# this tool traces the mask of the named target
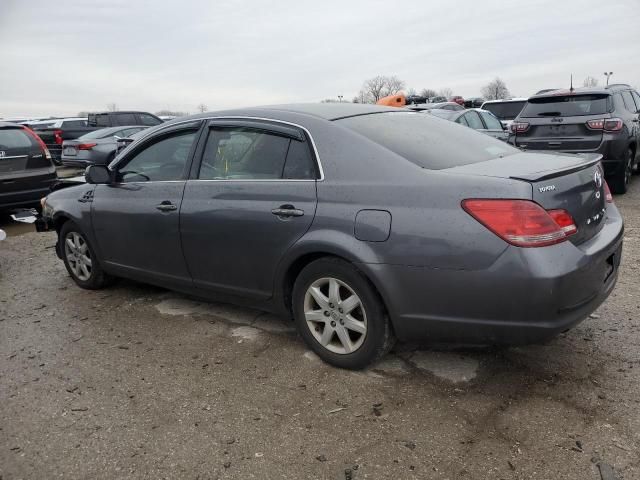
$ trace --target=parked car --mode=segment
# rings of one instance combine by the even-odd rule
[[[472,97],[474,98],[469,98],[465,99],[464,104],[465,108],[480,108],[483,104],[485,102],[484,98],[480,97]]]
[[[531,97],[510,128],[513,135],[512,141],[516,146],[530,150],[550,150],[576,153],[583,152],[595,152],[603,155],[604,172],[614,193],[625,193],[633,170],[638,167],[640,136],[640,97],[636,91],[628,85],[617,84],[604,87],[586,88],[553,91]]]
[[[429,98],[429,103],[441,103],[446,102],[448,101],[446,97],[442,96],[435,96]]]
[[[90,113],[88,116],[88,126],[96,128],[102,128],[116,126],[126,126],[130,125],[155,126],[164,122],[157,116],[147,112],[133,111],[116,111],[114,112],[110,112]]]
[[[416,95],[408,95],[410,96],[406,96],[406,100],[405,100],[407,105],[416,104],[423,104],[428,102],[428,98],[424,96]]]
[[[28,127],[33,130],[45,128],[53,126],[53,124],[59,119],[51,119],[47,120],[30,120],[19,122],[20,124]]]
[[[464,106],[465,102],[464,98],[462,96],[456,95],[457,96],[452,96],[449,100],[450,102],[454,102],[460,105],[460,106]]]
[[[62,145],[65,140],[72,140],[93,131],[103,128],[118,126],[127,126],[134,125],[153,126],[161,124],[162,120],[150,113],[144,112],[122,111],[111,112],[93,113],[89,114],[87,119],[73,118],[75,119],[61,119],[52,126],[42,129],[37,130],[38,135],[40,136],[48,147],[55,163],[61,164],[62,149]]]
[[[498,119],[490,111],[479,109],[470,109],[459,111],[451,111],[435,109],[428,112],[439,117],[468,127],[491,136],[498,139],[506,142],[509,138],[509,134]]]
[[[50,124],[48,121],[41,124],[33,122],[33,129],[44,142],[52,156],[54,163],[60,164],[62,148],[62,144],[65,139],[71,138],[75,138],[94,129],[88,127],[86,118],[71,117],[59,119]]]
[[[525,98],[512,98],[514,99],[492,100],[486,101],[482,104],[481,109],[490,111],[492,113],[498,118],[507,130],[509,130],[511,124],[520,112],[526,103],[527,99]]]
[[[113,127],[96,130],[88,133],[74,140],[63,141],[61,163],[66,166],[85,167],[91,164],[101,164],[106,165],[114,159],[116,153],[118,140],[122,138],[128,137],[148,127],[142,126],[126,126],[122,127]]]
[[[10,211],[22,207],[40,207],[40,198],[47,194],[51,185],[57,180],[56,171],[49,152],[42,140],[29,128],[16,124],[5,122],[0,122],[0,211]]]
[[[415,111],[419,111],[432,110],[437,109],[447,111],[460,111],[465,109],[457,103],[453,102],[443,102],[441,103],[429,103],[423,104],[407,105],[407,109],[408,108]]]
[[[43,217],[37,224],[39,230],[54,229],[59,234],[56,250],[77,286],[89,289],[105,288],[115,276],[127,277],[213,299],[239,302],[293,317],[303,339],[325,361],[343,368],[362,368],[386,353],[394,339],[517,344],[538,341],[569,329],[594,311],[610,294],[616,282],[623,239],[623,221],[602,180],[599,154],[588,156],[523,152],[508,144],[423,113],[373,105],[315,104],[242,109],[197,115],[147,130],[108,166],[92,165],[86,171],[87,184],[55,191],[43,199]]]

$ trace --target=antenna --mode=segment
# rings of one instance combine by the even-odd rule
[[[572,75],[571,73],[570,82],[570,90],[569,90],[572,94],[574,90],[573,85],[572,79]]]

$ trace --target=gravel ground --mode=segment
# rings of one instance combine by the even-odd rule
[[[76,287],[53,252],[53,234],[24,233],[0,243],[0,479],[103,478],[187,478],[470,479],[640,479],[640,308],[638,299],[640,278],[640,181],[637,177],[628,195],[615,198],[627,221],[622,270],[614,293],[592,318],[546,345],[496,350],[439,348],[402,344],[379,364],[364,372],[340,371],[319,362],[285,322],[253,310],[198,301],[164,290],[124,280],[102,292],[83,291]]]

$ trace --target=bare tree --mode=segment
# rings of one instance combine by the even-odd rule
[[[80,111],[79,113],[78,111],[77,117],[82,117],[80,118],[88,117],[89,112],[84,111]]]
[[[206,112],[208,109],[207,105],[206,105],[203,103],[202,103],[197,106],[197,110],[202,113]]]
[[[438,95],[446,98],[447,100],[451,98],[452,94],[453,94],[452,89],[446,87],[439,90]]]
[[[396,76],[376,76],[364,82],[364,83],[358,95],[358,103],[375,103],[382,98],[386,96],[397,94],[403,90],[406,84]]]
[[[170,109],[164,109],[159,111],[155,112],[156,115],[161,116],[171,116],[180,117],[188,115],[188,113],[187,112],[168,110]]]
[[[437,95],[437,93],[436,91],[432,89],[425,88],[421,90],[420,95],[427,98],[433,97]]]
[[[594,87],[598,86],[598,81],[595,77],[589,76],[587,76],[584,80],[583,82],[583,86],[586,87]]]
[[[482,96],[487,100],[491,100],[504,99],[510,97],[509,91],[504,81],[497,76],[493,81],[490,82],[481,89]]]
[[[118,111],[118,107],[116,103],[114,102],[107,104],[107,110],[111,112],[113,112]]]
[[[416,89],[412,88],[409,88],[406,93],[407,98],[408,97],[417,96],[417,92]]]
[[[321,100],[321,103],[339,103],[338,100],[331,98],[328,98]]]

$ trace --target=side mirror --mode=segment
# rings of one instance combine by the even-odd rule
[[[85,173],[85,179],[87,183],[92,184],[107,184],[111,183],[111,176],[110,172],[106,166],[102,165],[91,165],[86,168]]]
[[[117,137],[116,135],[116,153],[118,153],[126,148],[129,144],[133,142],[134,140],[130,138],[125,138]]]

